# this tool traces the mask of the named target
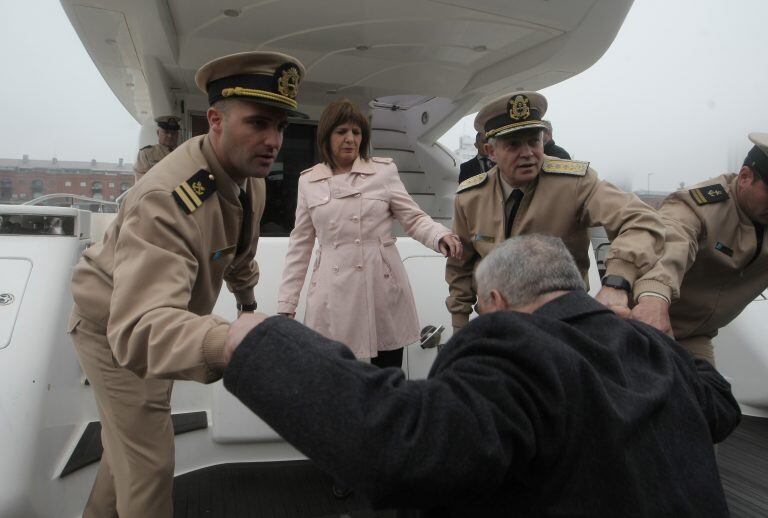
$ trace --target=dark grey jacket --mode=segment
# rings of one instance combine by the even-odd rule
[[[365,493],[377,504],[434,509],[441,516],[695,517],[728,515],[711,443],[723,440],[737,425],[741,416],[728,384],[708,363],[697,361],[675,342],[645,324],[621,319],[582,292],[570,292],[530,314],[501,312],[480,316],[453,337],[437,357],[428,380],[407,381],[399,369],[382,369],[357,361],[346,347],[323,337],[285,317],[272,317],[252,331],[236,350],[224,378],[226,387],[291,443],[325,469]]]

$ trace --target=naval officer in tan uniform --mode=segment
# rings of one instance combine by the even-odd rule
[[[178,143],[180,127],[179,122],[179,118],[171,115],[157,117],[155,121],[158,127],[157,132],[158,140],[158,144],[146,146],[139,150],[134,167],[135,176],[137,181],[156,164],[175,149]]]
[[[656,213],[633,194],[624,192],[607,182],[600,180],[586,162],[559,159],[543,155],[542,133],[546,125],[542,120],[547,107],[546,99],[536,92],[517,92],[502,97],[485,106],[475,118],[475,129],[486,134],[495,168],[460,183],[455,200],[453,230],[461,239],[465,251],[460,259],[448,259],[445,271],[450,293],[445,303],[452,315],[454,331],[467,323],[477,297],[472,275],[476,266],[494,247],[510,236],[534,233],[546,234],[563,238],[586,282],[589,265],[589,227],[603,225],[613,242],[606,261],[607,273],[596,299],[627,317],[634,281],[654,266],[663,251],[664,227]],[[553,288],[542,279],[543,290]]]
[[[84,517],[171,517],[174,468],[174,443],[169,403],[172,379],[188,379],[207,383],[220,379],[224,367],[223,346],[230,322],[211,313],[224,280],[234,294],[240,311],[255,311],[254,287],[260,275],[254,257],[265,199],[265,178],[282,144],[287,115],[298,115],[296,97],[304,69],[296,59],[279,53],[251,52],[218,58],[198,70],[195,83],[208,94],[210,106],[207,112],[210,133],[188,140],[155,167],[159,174],[149,175],[130,190],[117,217],[100,242],[87,250],[74,270],[72,284],[75,306],[68,326],[82,366],[91,384],[101,417],[104,453]]]
[[[727,174],[704,181],[689,189],[680,190],[670,195],[659,210],[667,227],[665,248],[662,259],[645,277],[663,280],[669,288],[662,293],[673,301],[671,305],[659,297],[642,298],[632,312],[634,318],[644,321],[666,332],[672,332],[676,340],[696,355],[714,364],[714,352],[711,340],[719,330],[730,322],[768,286],[768,247],[766,243],[766,226],[768,222],[768,133],[751,133],[748,138],[754,143],[737,174]],[[654,281],[640,283],[656,289]]]

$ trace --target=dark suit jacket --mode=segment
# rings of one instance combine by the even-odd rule
[[[728,516],[712,445],[724,439],[737,425],[741,416],[728,384],[708,363],[695,359],[678,344],[649,326],[620,318],[582,292],[570,292],[530,314],[499,312],[477,317],[447,343],[435,361],[428,380],[407,381],[399,368],[381,369],[358,361],[345,346],[327,339],[286,317],[272,317],[253,330],[235,352],[223,379],[227,388],[292,444],[326,470],[368,495],[375,503],[429,509],[441,516],[698,517]]]
[[[544,154],[550,156],[556,157],[564,159],[571,159],[570,154],[563,148],[555,144],[554,138],[544,145]]]
[[[484,172],[487,172],[492,166],[484,170],[478,156],[476,156],[471,159],[461,164],[460,167],[459,183],[460,183],[469,178]],[[488,157],[488,161],[492,162]]]

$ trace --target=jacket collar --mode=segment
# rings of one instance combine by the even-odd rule
[[[612,311],[595,300],[584,291],[579,290],[575,291],[571,291],[551,301],[537,309],[534,314],[551,318],[563,321],[567,321],[591,314],[600,313],[612,313]]]
[[[324,180],[333,176],[333,173],[330,167],[324,163],[320,163],[315,165],[308,174],[308,181],[313,182]],[[371,160],[365,160],[358,157],[355,161],[350,172],[352,173],[369,175],[377,172]]]
[[[240,186],[228,175],[219,161],[211,145],[209,135],[206,134],[203,140],[202,147],[202,152],[210,170],[214,176],[218,191],[228,202],[239,205],[238,197],[240,190]]]

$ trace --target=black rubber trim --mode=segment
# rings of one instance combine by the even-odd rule
[[[88,423],[73,452],[59,476],[61,478],[100,460],[103,450],[100,437],[101,425],[98,421]],[[173,414],[172,419],[174,430],[174,435],[176,435],[207,428],[207,415],[205,411]]]

